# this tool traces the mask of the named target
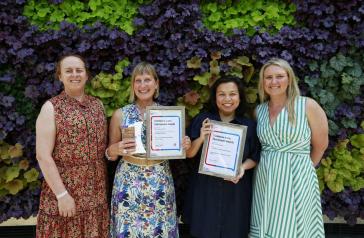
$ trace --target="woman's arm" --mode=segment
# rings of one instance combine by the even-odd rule
[[[60,176],[58,169],[52,157],[53,150],[55,145],[56,129],[53,105],[48,100],[42,107],[41,111],[37,119],[36,124],[36,157],[45,179],[52,191],[56,196],[58,200],[58,207],[60,215],[66,217],[70,217],[75,215],[76,209],[74,200],[67,191]]]
[[[311,131],[311,143],[312,147],[310,155],[312,161],[315,167],[319,163],[328,145],[328,123],[326,115],[323,110],[316,101],[310,98],[307,98],[306,108],[306,112],[309,124]]]
[[[121,141],[122,137],[120,126],[121,121],[122,117],[122,111],[119,109],[113,113],[110,124],[109,129],[109,146],[107,150],[108,159],[113,161],[117,160],[118,156],[122,156],[125,155],[130,152],[134,151],[135,145],[135,140],[133,139],[126,139],[123,141]]]

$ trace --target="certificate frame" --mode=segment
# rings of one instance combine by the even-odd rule
[[[182,142],[185,135],[185,106],[148,106],[146,109],[146,130],[147,140],[146,142],[147,146],[146,150],[147,154],[147,159],[154,160],[185,159],[186,157],[186,152],[182,146]],[[170,133],[170,132],[170,129],[177,134]],[[168,145],[161,145],[163,144],[170,144]]]
[[[232,179],[238,175],[240,166],[238,166],[242,163],[247,133],[247,126],[224,122],[210,120],[212,127],[212,132],[205,138],[202,150],[198,173],[204,174],[227,179]]]

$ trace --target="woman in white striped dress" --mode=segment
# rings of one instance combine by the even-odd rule
[[[318,182],[314,166],[318,164],[328,144],[328,125],[325,113],[322,109],[313,99],[300,96],[294,72],[288,63],[282,59],[272,58],[261,68],[258,89],[261,102],[256,111],[257,119],[257,133],[262,146],[261,159],[256,171],[254,186],[251,224],[250,237],[268,238],[309,238],[324,237],[322,214]]]

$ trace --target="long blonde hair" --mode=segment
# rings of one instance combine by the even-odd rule
[[[154,94],[154,98],[157,98],[159,95],[159,80],[155,69],[153,65],[149,63],[145,62],[140,62],[134,67],[131,78],[131,87],[129,101],[130,103],[134,102],[136,98],[134,90],[134,82],[137,75],[147,74],[152,76],[156,81],[158,84],[158,86]]]
[[[273,58],[269,60],[262,66],[262,67],[259,74],[258,91],[261,104],[262,103],[266,101],[269,101],[269,96],[264,90],[264,83],[263,85],[264,77],[264,72],[268,66],[274,65],[279,67],[285,70],[288,76],[288,87],[286,92],[287,94],[287,108],[289,121],[293,126],[295,123],[295,119],[294,102],[297,96],[300,96],[300,91],[298,86],[296,77],[292,68],[287,61],[284,60],[279,58]]]

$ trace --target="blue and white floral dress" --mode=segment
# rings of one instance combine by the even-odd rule
[[[179,237],[178,232],[178,225],[176,213],[176,206],[173,180],[168,161],[153,165],[147,166],[142,166],[129,163],[121,159],[118,164],[115,175],[112,194],[111,211],[110,237],[125,238],[123,237],[153,238],[157,237],[166,238],[172,238]],[[138,121],[142,121],[138,108],[135,104],[130,104],[120,109],[122,113],[121,129]],[[146,138],[145,124],[143,122],[142,139],[145,146]]]

